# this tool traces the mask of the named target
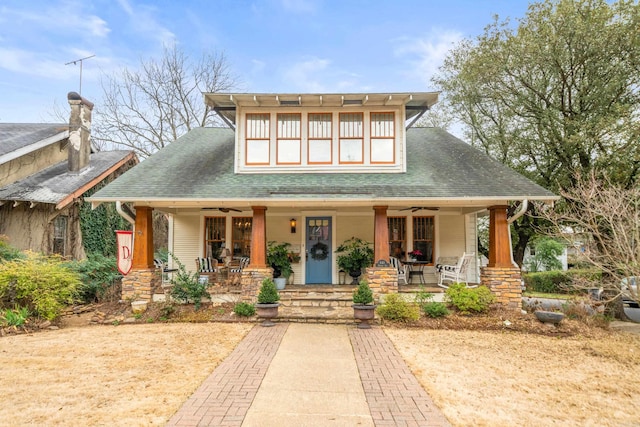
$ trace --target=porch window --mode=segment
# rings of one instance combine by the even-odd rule
[[[370,159],[371,163],[394,163],[395,159],[395,121],[393,112],[387,112],[385,113],[371,113],[370,117],[371,135],[371,143]]]
[[[53,221],[53,239],[52,252],[64,256],[66,253],[66,242],[67,238],[68,218],[67,216],[59,215]]]
[[[269,165],[270,143],[270,117],[269,113],[263,114],[254,113],[246,115],[246,165]]]
[[[213,257],[219,259],[221,254],[221,250],[224,248],[226,232],[226,217],[205,217],[205,257]]]
[[[277,159],[277,164],[301,164],[301,115],[297,113],[279,113],[277,116],[277,139],[276,143]]]
[[[360,164],[364,163],[364,153],[363,113],[340,113],[339,156],[339,162],[342,164]]]
[[[332,154],[332,113],[310,113],[308,116],[308,164],[331,164],[333,159]]]
[[[434,233],[434,217],[413,217],[413,250],[418,250],[423,254],[416,257],[418,261],[423,261],[433,265],[434,261],[434,256],[433,252],[435,231]]]
[[[406,217],[388,217],[389,243],[389,251],[390,255],[401,260],[406,258]]]
[[[251,240],[252,230],[252,217],[232,217],[232,257],[250,257]]]

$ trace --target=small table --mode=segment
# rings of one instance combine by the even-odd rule
[[[413,277],[418,276],[421,284],[425,284],[424,276],[423,275],[423,271],[425,266],[429,265],[429,262],[419,261],[404,261],[403,264],[407,266],[408,270],[407,269],[408,275],[408,282],[413,284]]]

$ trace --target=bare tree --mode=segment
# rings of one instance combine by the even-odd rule
[[[540,210],[542,216],[553,224],[553,235],[567,240],[569,236],[580,241],[583,246],[582,255],[585,261],[603,273],[601,278],[585,278],[582,284],[576,284],[580,287],[597,288],[602,287],[611,300],[619,301],[623,291],[633,300],[640,302],[638,292],[630,287],[624,290],[623,279],[632,276],[640,276],[640,187],[636,186],[626,188],[618,184],[612,184],[607,178],[597,179],[594,172],[586,178],[577,177],[572,188],[561,192],[566,202],[558,205],[555,209]],[[616,313],[620,314],[621,303]]]
[[[123,147],[134,150],[143,158],[166,146],[193,128],[207,126],[216,123],[215,113],[205,105],[202,92],[220,92],[229,91],[238,85],[238,79],[231,73],[225,56],[221,53],[206,53],[195,63],[184,53],[175,46],[171,48],[165,48],[163,56],[158,60],[154,59],[142,60],[138,70],[123,69],[118,75],[104,75],[102,81],[104,96],[103,101],[98,103],[94,120],[94,138],[100,147]]]

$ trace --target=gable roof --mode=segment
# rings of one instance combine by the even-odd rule
[[[409,204],[463,206],[481,206],[514,200],[556,200],[557,196],[443,130],[435,128],[411,128],[406,132],[407,173],[318,173],[310,171],[302,173],[234,174],[234,158],[235,136],[233,131],[225,128],[196,128],[148,158],[87,199],[93,202],[122,201],[168,207],[195,206],[246,206],[258,204],[269,206],[300,204],[318,206],[336,205],[351,206],[378,203],[405,207]]]
[[[51,144],[66,139],[69,134],[69,124],[33,123],[0,123],[0,150],[0,164],[2,164]]]
[[[0,202],[6,201],[36,203],[55,204],[57,209],[62,208],[104,179],[128,161],[136,159],[134,151],[105,151],[91,154],[89,165],[79,172],[69,172],[67,161],[63,161],[4,187],[0,188]]]

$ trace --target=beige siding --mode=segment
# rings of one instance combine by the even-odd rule
[[[374,218],[373,213],[364,213],[360,215],[338,216],[335,223],[336,231],[335,235],[336,237],[335,247],[339,246],[344,241],[353,237],[357,237],[367,241],[373,243],[374,233]]]
[[[202,248],[202,237],[200,231],[200,215],[187,215],[183,214],[174,216],[173,237],[173,253],[180,262],[184,264],[187,271],[196,272],[195,258],[199,256]]]
[[[442,215],[438,217],[439,241],[439,249],[437,253],[437,257],[445,257],[460,256],[465,250],[465,216],[457,215],[450,216],[446,215]]]
[[[300,249],[304,238],[304,232],[305,228],[302,220],[300,214],[295,213],[284,215],[270,216],[267,210],[266,226],[267,236],[267,242],[271,241],[275,241],[279,243],[286,242],[291,244],[293,249]],[[304,280],[302,266],[302,262],[292,263],[293,277],[289,279],[297,284],[301,284]],[[296,233],[291,233],[290,222],[290,218],[296,218],[297,222]],[[301,258],[305,255],[301,253]]]

